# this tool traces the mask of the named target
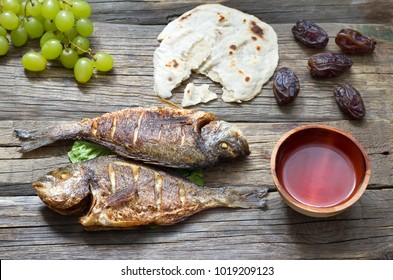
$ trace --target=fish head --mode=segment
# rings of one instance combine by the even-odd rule
[[[69,165],[49,172],[44,176],[40,178],[32,184],[41,200],[51,209],[61,214],[68,215],[82,212],[87,207],[90,191],[88,183],[88,177],[80,165]]]
[[[217,156],[219,160],[227,160],[249,156],[250,152],[248,143],[242,132],[235,126],[227,122],[223,121],[212,121],[207,124],[201,128],[201,134],[206,146],[210,152]]]

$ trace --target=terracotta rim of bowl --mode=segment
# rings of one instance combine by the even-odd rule
[[[270,163],[271,167],[271,173],[275,184],[282,198],[290,207],[299,212],[308,216],[317,217],[326,217],[338,214],[354,204],[363,194],[367,188],[371,173],[370,162],[367,152],[359,142],[350,134],[344,131],[328,125],[320,125],[308,124],[306,125],[301,125],[285,133],[278,141],[273,149]],[[351,198],[344,202],[344,203],[329,207],[316,207],[303,204],[292,197],[281,184],[276,173],[276,160],[279,149],[286,140],[294,134],[307,129],[319,129],[331,131],[342,135],[350,140],[361,151],[365,165],[365,171],[363,179],[356,192]]]

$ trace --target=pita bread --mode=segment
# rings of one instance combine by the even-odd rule
[[[223,92],[222,99],[227,102],[240,102],[250,100],[260,92],[263,84],[267,82],[273,74],[278,64],[278,51],[277,36],[272,27],[253,16],[218,4],[205,4],[197,7],[168,24],[157,38],[161,43],[154,53],[154,65],[155,91],[161,98],[168,98],[172,96],[172,90],[178,86],[181,82],[189,77],[192,71],[203,74],[223,86]]]
[[[209,86],[206,84],[204,84],[200,86],[196,86],[192,83],[189,83],[186,87],[184,91],[184,94],[182,102],[182,107],[187,107],[198,104],[199,103],[206,103],[212,100],[217,98],[217,95],[213,92],[209,90]]]

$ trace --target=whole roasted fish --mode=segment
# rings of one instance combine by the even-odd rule
[[[268,188],[234,187],[225,187],[217,188],[199,187],[181,177],[114,156],[103,156],[92,160],[64,167],[49,173],[33,183],[38,195],[47,206],[58,213],[65,215],[69,214],[88,213],[80,218],[80,223],[88,230],[97,230],[128,227],[152,224],[163,225],[170,225],[181,221],[193,214],[206,209],[218,207],[249,208],[262,208],[265,204],[265,200],[261,198],[266,194]]]
[[[177,109],[167,107],[153,108],[143,108],[139,107],[125,109],[120,111],[108,113],[93,119],[87,119],[77,122],[64,123],[50,127],[33,131],[15,130],[17,136],[23,141],[21,151],[26,152],[62,139],[85,139],[105,146],[122,156],[146,162],[170,167],[193,168],[211,166],[222,160],[228,160],[246,156],[250,154],[248,143],[241,131],[234,126],[224,121],[219,121],[215,115],[201,111]]]

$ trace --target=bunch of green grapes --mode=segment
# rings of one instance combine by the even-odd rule
[[[28,52],[23,55],[22,59],[22,63],[25,68],[30,71],[42,71],[46,69],[48,60],[59,60],[64,67],[70,69],[74,69],[74,75],[77,81],[81,83],[86,83],[91,77],[95,68],[99,71],[110,71],[113,66],[113,59],[110,54],[103,52],[92,53],[88,37],[93,34],[94,27],[89,18],[91,14],[91,6],[87,1],[83,0],[0,0],[0,56],[5,55],[9,49],[9,39],[14,47],[20,47],[26,44],[28,38],[40,38],[40,44],[41,52]]]

